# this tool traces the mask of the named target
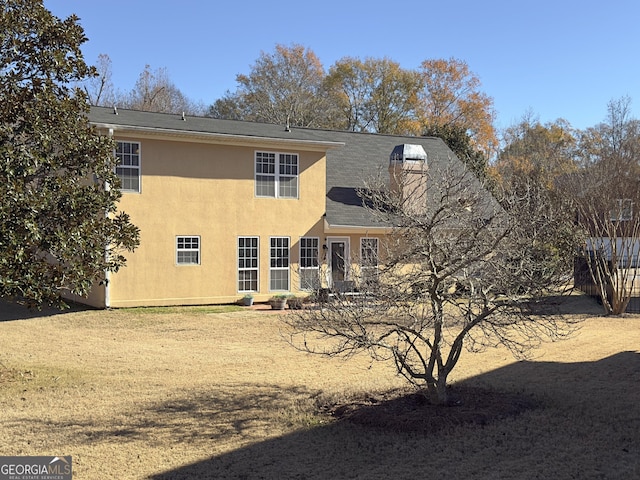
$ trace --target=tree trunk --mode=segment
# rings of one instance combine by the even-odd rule
[[[431,403],[437,405],[448,405],[449,399],[448,395],[447,382],[447,374],[439,374],[438,378],[435,381],[428,383],[427,387]]]

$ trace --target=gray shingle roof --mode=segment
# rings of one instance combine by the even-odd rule
[[[340,146],[326,136],[314,130],[297,128],[286,129],[284,125],[279,125],[240,121],[215,119],[207,117],[187,116],[176,114],[171,114],[118,109],[103,107],[91,107],[89,118],[91,122],[99,126],[107,128],[111,126],[123,126],[142,131],[153,132],[161,132],[179,135],[204,136],[216,136],[235,137],[247,139],[253,138],[257,140],[276,139],[280,141],[319,143],[327,144],[323,147]]]
[[[438,165],[443,166],[451,162],[461,163],[454,154],[440,138],[373,134],[348,132],[331,132],[331,139],[345,143],[344,147],[327,152],[327,188],[326,217],[329,224],[335,226],[380,227],[363,206],[363,202],[357,195],[357,189],[363,187],[365,181],[377,174],[381,169],[384,175],[389,167],[390,156],[396,146],[404,144],[421,145],[427,154],[427,165],[431,167]]]
[[[326,220],[332,226],[361,227],[380,227],[368,213],[357,193],[367,179],[376,174],[381,169],[387,170],[390,155],[396,146],[404,144],[421,145],[427,154],[427,165],[444,167],[448,163],[463,165],[440,138],[374,134],[311,129],[292,127],[287,131],[284,126],[260,123],[187,116],[184,121],[181,115],[144,112],[118,109],[118,115],[114,114],[114,108],[92,107],[89,118],[92,123],[103,127],[114,126],[125,126],[136,129],[185,135],[219,136],[235,136],[258,141],[272,139],[296,142],[307,142],[327,149],[327,175]]]

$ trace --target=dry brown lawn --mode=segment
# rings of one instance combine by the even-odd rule
[[[294,350],[281,339],[279,315],[266,311],[213,312],[209,309],[83,311],[9,319],[0,324],[0,455],[72,455],[75,479],[170,479],[174,478],[287,479],[385,479],[422,478],[483,479],[640,479],[640,316],[600,317],[596,304],[581,297],[575,307],[587,316],[578,335],[568,341],[546,344],[531,361],[517,362],[503,349],[463,355],[452,379],[459,388],[479,393],[459,408],[472,423],[440,422],[440,428],[415,427],[410,419],[395,429],[337,419],[326,412],[351,400],[361,400],[368,419],[402,399],[383,400],[383,393],[404,386],[389,365],[371,364],[365,357],[348,360],[316,358]],[[488,393],[504,393],[506,415],[496,417],[481,412]],[[421,415],[438,415],[416,403],[413,408]]]

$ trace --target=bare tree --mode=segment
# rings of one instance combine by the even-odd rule
[[[314,52],[300,45],[293,45],[289,47],[282,45],[276,45],[274,54],[262,52],[248,75],[240,74],[236,77],[239,86],[236,92],[228,92],[210,107],[209,115],[219,118],[229,118],[305,127],[324,128],[333,126],[332,119],[334,108],[324,89],[324,68]]]
[[[634,293],[637,283],[636,275],[640,245],[640,216],[638,210],[640,203],[640,121],[630,118],[629,99],[625,97],[609,102],[606,121],[583,132],[580,140],[579,157],[581,168],[579,172],[564,179],[562,186],[566,195],[574,199],[578,213],[578,221],[584,230],[586,239],[583,245],[583,255],[578,261],[576,284],[584,290],[599,297],[607,314],[619,314],[624,313]]]
[[[117,97],[112,80],[112,62],[110,58],[107,54],[99,54],[96,67],[96,75],[86,80],[84,86],[84,90],[87,95],[90,105],[103,106],[111,106],[117,103]]]
[[[427,130],[441,129],[445,126],[455,126],[464,130],[470,137],[474,146],[488,158],[492,157],[498,144],[494,125],[495,113],[492,99],[480,90],[481,83],[479,77],[472,72],[466,62],[452,58],[450,59],[433,59],[422,62],[420,71],[423,82],[423,88],[420,95],[421,111],[421,121]]]
[[[640,121],[631,117],[630,106],[631,100],[628,96],[610,101],[607,106],[607,116],[605,121],[584,131],[580,140],[580,155],[581,165],[586,168],[603,162],[612,160],[634,168],[638,165],[640,156]]]
[[[550,293],[566,293],[573,250],[570,233],[559,232],[565,241],[557,242],[554,233],[563,213],[546,208],[544,190],[532,189],[529,194],[500,199],[500,203],[487,193],[475,176],[456,162],[441,170],[416,163],[408,169],[391,168],[392,178],[390,185],[381,177],[362,190],[363,199],[370,205],[371,214],[392,231],[382,243],[377,281],[360,282],[356,295],[337,294],[318,308],[304,310],[286,317],[292,344],[307,351],[327,355],[350,355],[366,350],[374,360],[393,361],[397,371],[411,383],[428,391],[433,402],[444,404],[449,402],[447,382],[464,349],[475,351],[502,344],[521,357],[546,338],[556,339],[567,336],[574,329],[570,320],[554,314],[545,301]],[[563,244],[567,254],[547,255]]]
[[[586,200],[578,203],[579,216],[583,224],[589,231],[589,235],[583,246],[583,255],[578,261],[579,267],[576,282],[581,289],[600,298],[606,314],[618,315],[624,313],[633,295],[637,290],[638,281],[636,277],[640,250],[640,215],[633,210],[637,208],[637,199],[626,198],[616,199],[609,198],[595,202]],[[585,195],[600,194],[600,188],[596,193],[585,189]],[[605,205],[611,206],[609,211]]]
[[[402,69],[398,63],[386,58],[380,59],[368,58],[363,61],[359,59],[346,57],[336,62],[331,68],[326,80],[330,94],[335,98],[341,115],[340,127],[346,130],[398,134],[405,133],[416,134],[420,133],[420,125],[416,118],[416,111],[421,84],[420,75],[414,71]]]
[[[119,104],[123,107],[137,110],[167,113],[181,113],[196,114],[201,113],[203,107],[199,106],[183,94],[170,79],[167,70],[163,68],[152,70],[150,66],[146,65],[144,70],[140,75],[133,90],[128,95],[121,98]]]
[[[564,120],[560,119],[543,124],[529,111],[519,122],[503,130],[503,148],[499,153],[494,164],[494,169],[505,188],[510,190],[517,189],[522,179],[533,178],[548,188],[553,188],[558,178],[577,171],[576,152],[577,144],[576,131]]]

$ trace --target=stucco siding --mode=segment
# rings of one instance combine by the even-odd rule
[[[291,254],[291,291],[295,293],[297,285],[296,267],[299,236],[322,236],[325,192],[325,153],[283,149],[276,151],[299,154],[299,194],[297,199],[259,198],[255,196],[254,164],[255,150],[272,151],[275,149],[181,142],[126,136],[127,141],[141,142],[141,193],[124,193],[118,207],[128,213],[141,232],[141,245],[135,252],[127,255],[127,266],[111,277],[110,294],[111,307],[146,305],[163,305],[225,303],[238,299],[237,236],[255,236],[260,238],[260,285],[255,299],[264,301],[271,296],[268,279],[269,263],[269,240],[271,236],[290,236]],[[200,265],[176,265],[176,236],[198,236],[200,240]],[[116,134],[116,140],[125,138]]]

